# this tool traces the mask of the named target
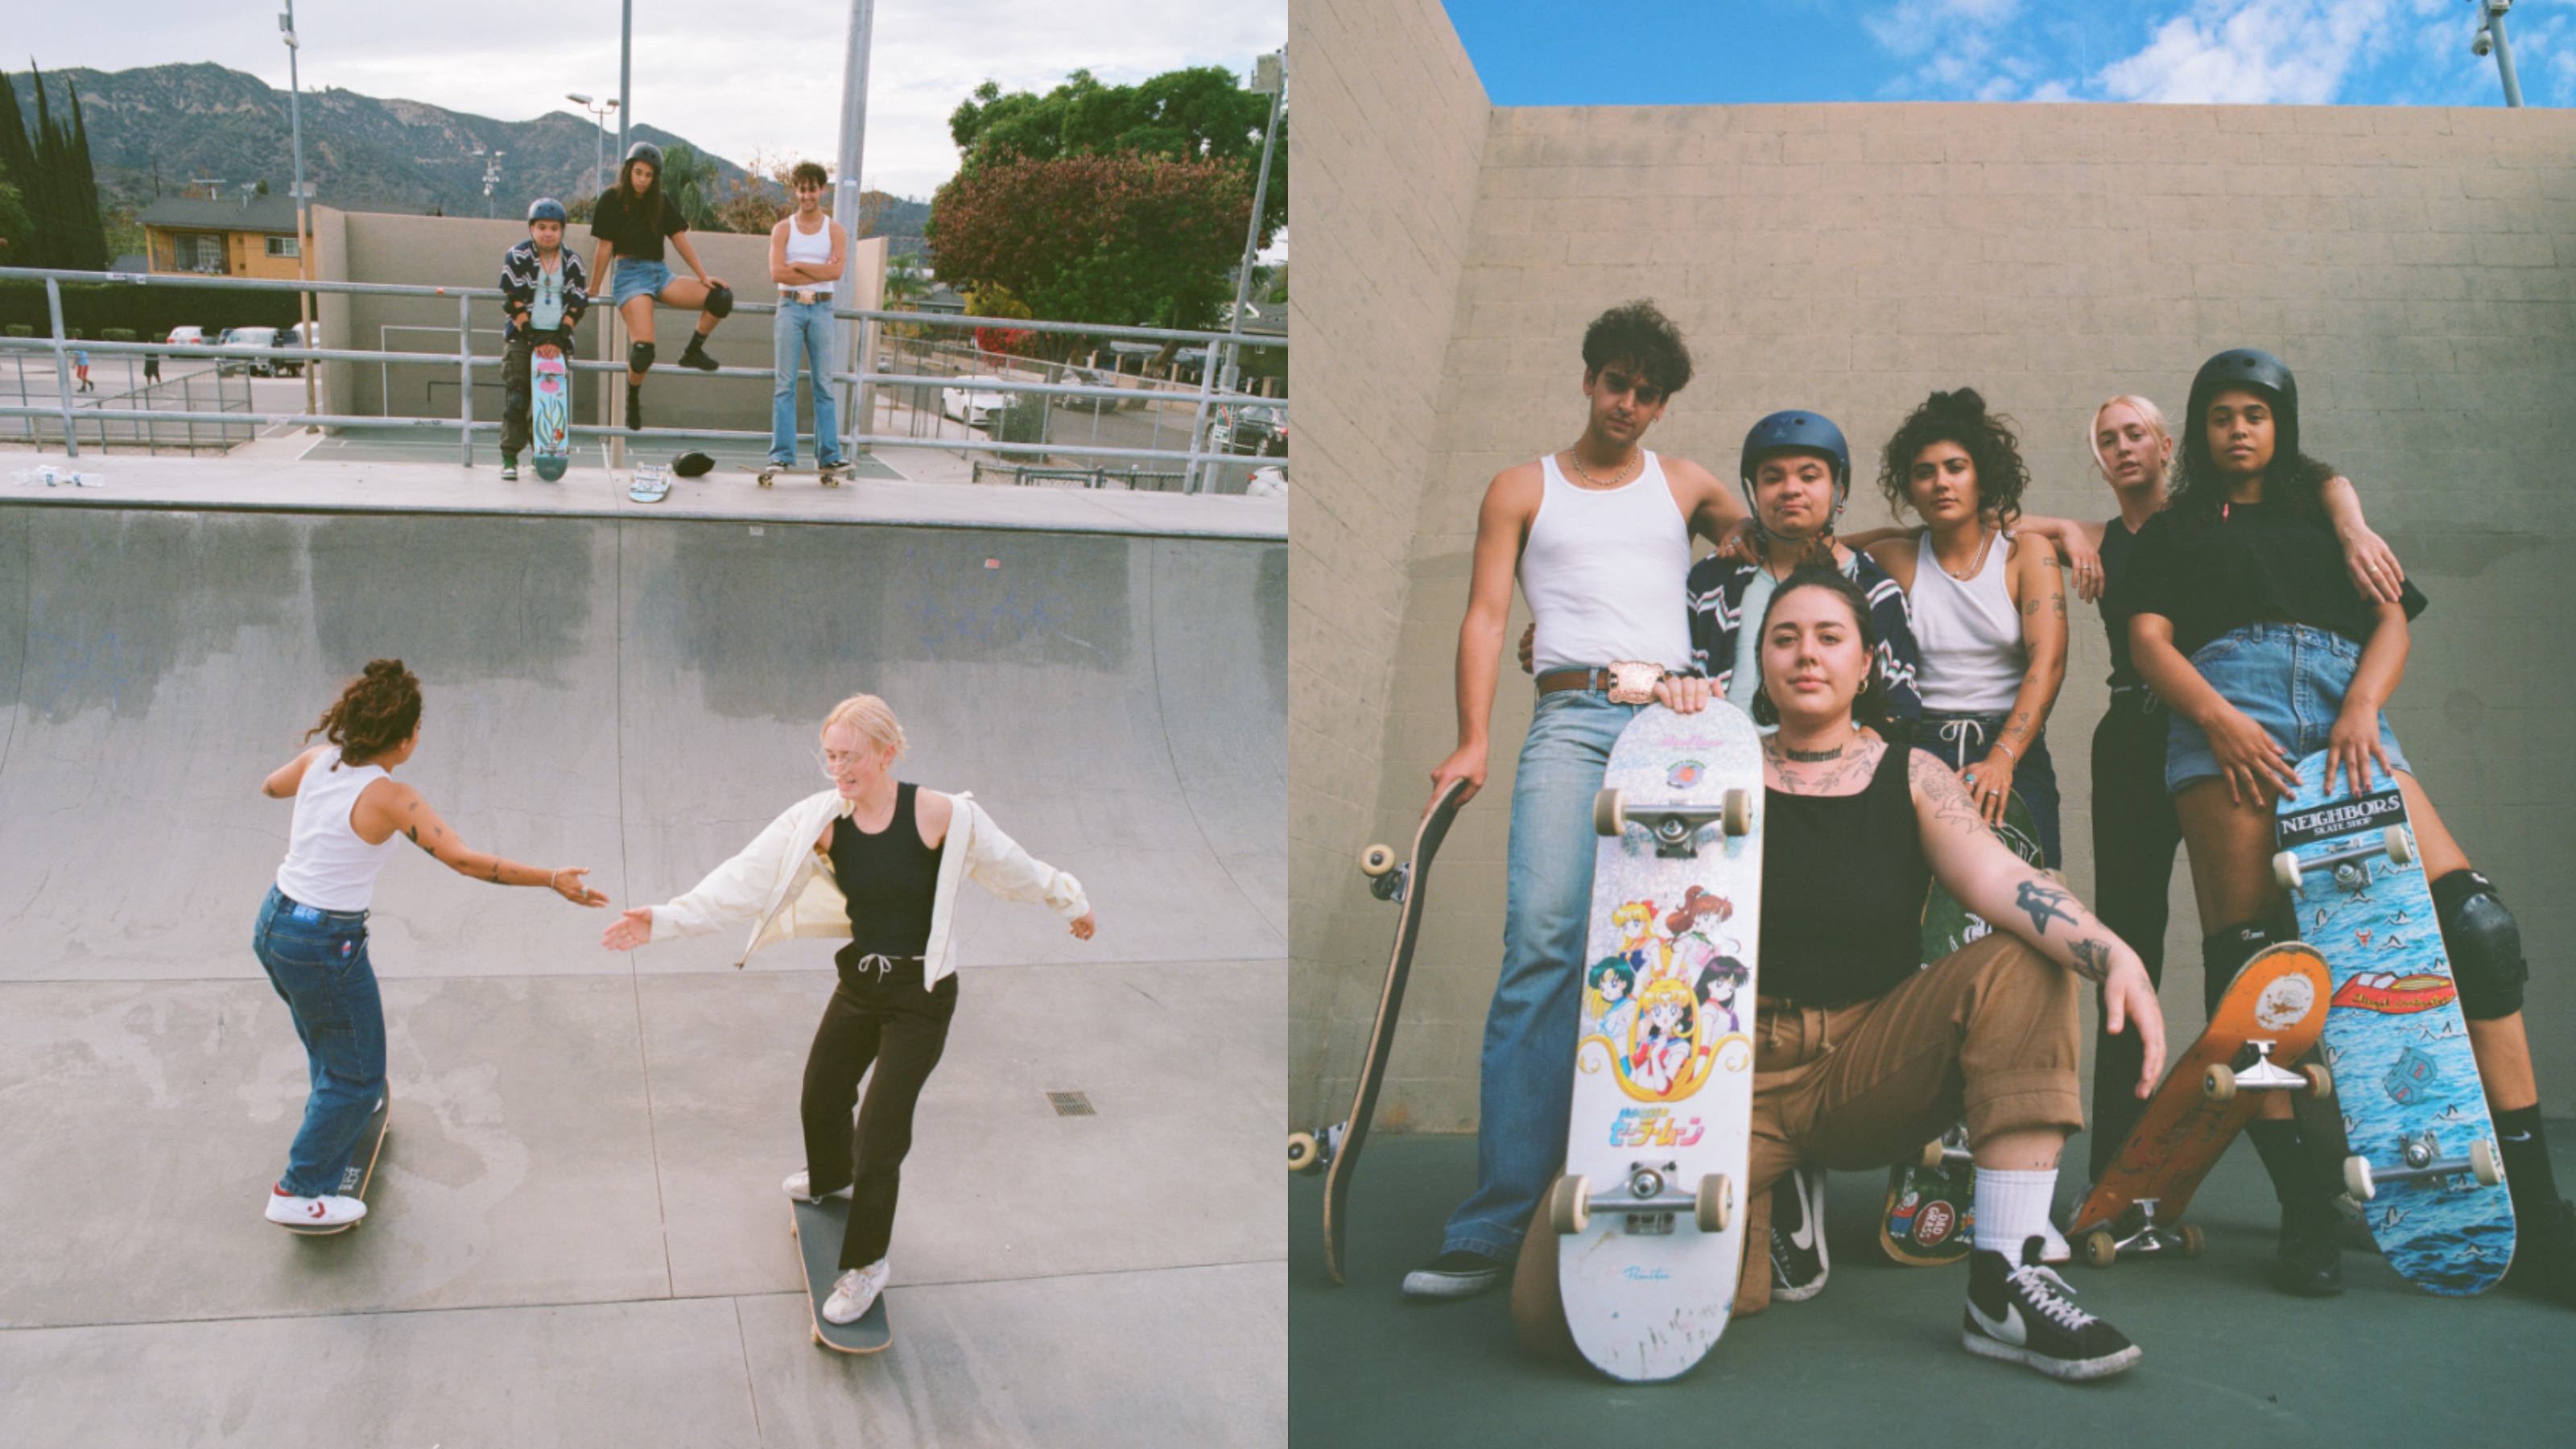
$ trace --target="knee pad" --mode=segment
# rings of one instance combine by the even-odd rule
[[[649,341],[639,341],[631,344],[629,351],[629,370],[639,374],[649,371],[654,361],[656,354],[655,344]]]
[[[710,287],[703,307],[708,314],[719,319],[727,317],[734,308],[734,294],[729,287],[718,285]]]
[[[2286,937],[2272,920],[2257,920],[2226,927],[2205,937],[2203,943],[2205,1012],[2214,1015],[2225,992],[2249,960],[2260,951]]]
[[[2528,972],[2516,919],[2495,892],[2492,882],[2473,869],[2460,869],[2434,880],[2430,885],[2442,938],[2449,954],[2463,1015],[2470,1020],[2495,1020],[2521,1011]]]

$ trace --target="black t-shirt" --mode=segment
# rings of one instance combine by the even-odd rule
[[[688,229],[680,210],[666,194],[655,193],[661,209],[658,223],[633,203],[626,189],[618,186],[602,194],[597,201],[591,228],[594,237],[611,239],[618,257],[659,262],[665,259],[664,238]]]
[[[2112,667],[2108,682],[2113,691],[2141,689],[2145,685],[2131,658],[2128,635],[2129,612],[2119,607],[2119,583],[2126,574],[2137,536],[2129,530],[2123,518],[2115,516],[2106,521],[2099,551],[2106,585],[2098,606],[2107,632]]]
[[[1760,930],[1761,996],[1812,1006],[1841,1006],[1881,996],[1921,968],[1921,920],[1931,876],[1910,791],[1909,746],[1889,745],[1869,783],[1853,796],[1815,796],[1766,791],[1762,910]]]
[[[2263,620],[2305,624],[2366,644],[2376,624],[2375,605],[2356,591],[2330,524],[2323,514],[2293,511],[2277,504],[2229,504],[2217,518],[2190,518],[2169,509],[2151,518],[2138,532],[2124,570],[2111,575],[2105,615],[2119,614],[2123,636],[2128,616],[2154,613],[2172,621],[2176,648],[2186,656],[2236,627]],[[2427,601],[2410,580],[2403,588],[2402,604],[2409,620],[2421,613]]]

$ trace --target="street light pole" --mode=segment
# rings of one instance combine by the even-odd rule
[[[1250,221],[1240,265],[1221,384],[1229,392],[1236,390],[1239,374],[1239,355],[1244,316],[1248,306],[1250,286],[1266,204],[1266,193],[1274,155],[1276,135],[1285,101],[1285,50],[1258,57],[1250,90],[1269,93],[1272,98]],[[1212,369],[1214,345],[1202,367]]]
[[[2481,26],[2472,43],[2472,54],[2483,57],[2492,49],[2496,59],[2507,108],[2521,108],[2523,103],[2503,18],[2514,0],[2476,0],[2481,10]]]
[[[615,103],[621,118],[617,141],[622,160],[628,145],[628,134],[631,112],[632,0],[622,0],[621,13],[620,83],[618,97]]]
[[[858,241],[870,53],[872,46],[873,0],[852,0],[845,64],[842,121],[836,165],[833,218],[844,227],[852,254]],[[843,436],[860,436],[874,431],[872,417],[861,417],[862,410],[873,411],[873,395],[863,380],[841,386]],[[860,321],[835,351],[841,354],[839,370],[863,375],[872,350],[864,344],[874,324]],[[852,305],[850,268],[845,262],[842,283],[834,289],[843,306]]]
[[[597,102],[591,97],[576,93],[567,93],[567,98],[581,105],[594,117],[595,133],[594,195],[604,191],[604,150],[606,142],[604,119],[606,113],[618,109],[619,103],[615,98]]]
[[[299,279],[311,281],[309,203],[303,164],[300,123],[300,45],[294,24],[292,0],[284,0],[284,8],[278,19],[283,41],[290,53],[290,114],[292,137]],[[313,334],[313,300],[311,292],[299,291],[299,345],[310,349],[319,341]],[[318,415],[315,365],[309,361],[300,367],[305,383],[307,416]]]

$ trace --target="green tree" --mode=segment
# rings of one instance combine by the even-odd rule
[[[663,147],[664,164],[660,180],[661,188],[680,209],[691,230],[725,230],[719,215],[718,165],[687,142],[673,142]]]
[[[0,183],[10,188],[10,212],[0,213],[1,233],[12,243],[6,256],[9,266],[50,267],[50,251],[39,219],[46,213],[42,200],[46,177],[38,165],[10,77],[0,70]]]
[[[1235,74],[1220,67],[1196,67],[1163,73],[1132,86],[1105,86],[1086,70],[1077,70],[1049,93],[1005,92],[989,80],[952,113],[949,129],[961,153],[960,177],[972,177],[985,166],[1012,160],[1051,160],[1071,156],[1133,154],[1238,163],[1248,172],[1258,167],[1270,111],[1270,97],[1244,89]],[[1283,114],[1264,218],[1266,232],[1285,225],[1287,213],[1286,118]]]
[[[969,290],[998,285],[1019,296],[1042,318],[1123,325],[1209,327],[1230,295],[1229,276],[1239,254],[1251,210],[1250,167],[1215,159],[1180,160],[1131,152],[992,161],[942,187],[933,203],[930,234],[939,278]]]

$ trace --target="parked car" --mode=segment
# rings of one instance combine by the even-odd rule
[[[941,389],[941,405],[943,414],[977,428],[987,428],[1009,404],[1010,394],[995,389],[956,386]]]
[[[274,347],[277,343],[278,329],[261,326],[234,327],[225,332],[217,345],[224,349]],[[217,360],[218,376],[226,376],[245,372],[257,376],[271,375],[273,371],[271,358],[246,356],[219,356]]]
[[[1217,410],[1213,440],[1221,451],[1237,455],[1284,457],[1287,453],[1287,430],[1283,410],[1275,406],[1257,404],[1221,405]]]
[[[173,346],[203,346],[206,342],[205,329],[197,326],[179,326],[172,329],[163,341]]]
[[[274,347],[311,349],[317,346],[318,322],[304,322],[277,331]],[[306,364],[302,362],[279,359],[268,359],[273,365],[272,375],[283,377],[300,377]]]

